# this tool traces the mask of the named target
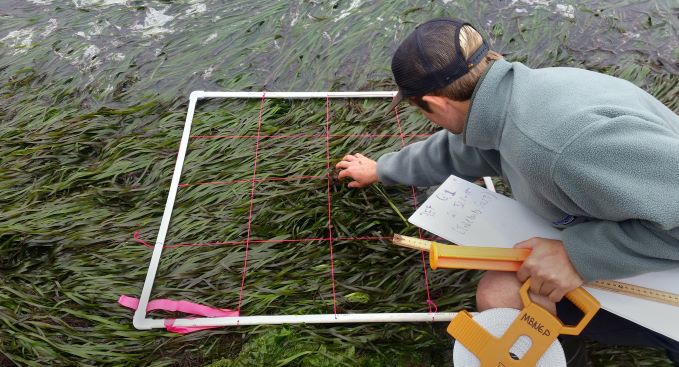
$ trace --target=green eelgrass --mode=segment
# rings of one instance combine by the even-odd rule
[[[0,365],[200,365],[214,362],[226,365],[450,365],[450,341],[440,325],[415,324],[222,328],[188,335],[175,335],[162,331],[135,331],[131,325],[132,312],[115,304],[119,294],[139,295],[151,251],[131,239],[135,231],[152,244],[160,222],[191,90],[393,90],[388,61],[399,41],[419,21],[443,15],[462,17],[486,29],[494,48],[533,67],[563,65],[589,68],[631,80],[678,112],[677,44],[672,36],[678,28],[672,2],[563,2],[574,7],[575,19],[562,15],[556,4],[539,2],[492,3],[486,2],[206,2],[207,12],[201,13],[194,4],[153,1],[144,4],[66,0],[0,8],[0,296]],[[327,236],[327,180],[258,183],[253,205],[252,238],[282,241],[250,244],[242,312],[264,314],[332,312],[328,241],[288,244],[285,239]],[[426,311],[421,254],[393,247],[386,241],[346,241],[338,238],[362,236],[387,237],[394,233],[417,234],[403,220],[412,210],[409,188],[383,188],[385,196],[372,190],[350,190],[334,179],[331,184],[333,247],[339,312]],[[192,300],[220,307],[236,307],[241,278],[243,246],[174,247],[164,251],[153,296]],[[243,183],[231,185],[181,187],[167,244],[237,241],[246,237],[251,185]],[[191,144],[181,182],[250,179],[255,140],[194,140]],[[325,140],[261,140],[260,175],[327,175]],[[193,135],[250,135],[257,131],[258,101],[200,102]],[[262,134],[325,133],[324,101],[295,102],[267,100]],[[332,134],[396,133],[394,117],[383,119],[385,106],[378,101],[331,101]],[[443,311],[472,307],[476,272],[436,272],[428,272],[432,296]],[[594,346],[591,355],[597,366],[668,365],[661,351]],[[400,148],[400,139],[331,139],[331,167],[345,154],[358,151],[372,157]],[[143,17],[159,11],[176,17],[163,27],[175,31],[142,35]],[[410,109],[401,114],[403,133],[431,132],[432,128]],[[28,43],[7,36],[16,29],[33,32]],[[93,44],[101,52],[92,57]]]

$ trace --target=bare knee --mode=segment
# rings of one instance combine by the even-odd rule
[[[521,285],[514,272],[487,271],[483,276],[478,285],[476,294],[477,310],[482,311],[492,308],[509,308],[522,309],[522,302],[519,293]]]
[[[493,308],[506,308],[523,309],[523,304],[519,291],[522,285],[514,272],[487,271],[478,284],[476,295],[477,309],[483,311]],[[533,302],[541,306],[551,313],[556,315],[556,305],[546,297],[537,295],[529,292],[530,297]]]

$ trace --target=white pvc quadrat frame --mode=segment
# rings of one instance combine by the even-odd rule
[[[136,329],[143,330],[158,328],[165,328],[165,319],[148,318],[146,311],[150,298],[166,236],[168,230],[178,188],[190,136],[191,127],[196,105],[199,99],[212,98],[237,98],[300,99],[323,98],[393,98],[397,91],[347,92],[219,92],[193,91],[190,95],[190,100],[186,119],[169,192],[149,267],[142,291],[138,307],[134,315],[133,324]],[[361,313],[257,316],[183,318],[174,320],[173,325],[179,327],[223,326],[308,323],[310,324],[362,323],[409,322],[440,322],[449,321],[458,313],[440,313]],[[491,181],[486,178],[487,185]]]

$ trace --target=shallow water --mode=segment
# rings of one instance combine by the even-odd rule
[[[375,1],[264,1],[258,2],[193,0],[184,2],[108,0],[33,0],[29,1],[4,1],[0,6],[0,69],[5,80],[28,68],[41,76],[41,85],[90,97],[99,102],[123,101],[126,105],[155,95],[165,99],[184,98],[190,90],[349,90],[392,87],[389,70],[390,56],[400,40],[419,22],[437,16],[454,16],[469,20],[489,35],[494,49],[532,66],[575,65],[607,71],[613,69],[621,70],[628,66],[647,67],[652,74],[679,74],[679,3],[673,0],[653,1],[575,1],[520,0],[487,2],[463,1],[407,2],[403,4]],[[643,77],[636,82],[647,82]]]
[[[419,22],[439,16],[462,17],[475,24],[506,57],[535,67],[564,66],[585,67],[629,79],[679,112],[679,3],[675,1],[551,1],[547,0],[477,1],[249,1],[188,0],[183,2],[116,0],[0,0],[0,325],[0,366],[16,363],[28,365],[196,365],[233,354],[265,328],[229,329],[177,337],[160,331],[142,332],[131,329],[131,314],[114,302],[121,293],[138,296],[152,252],[132,239],[135,231],[152,243],[160,222],[191,90],[287,90],[310,91],[391,90],[390,59],[400,40]],[[321,344],[335,360],[357,363],[355,354],[379,360],[427,360],[421,365],[442,365],[449,346],[444,332],[435,336],[428,325],[361,325],[353,327],[299,327],[292,329],[314,348]],[[343,243],[338,239],[339,284],[371,295],[378,310],[427,310],[422,300],[421,263],[417,257],[385,250],[384,243]],[[309,264],[301,269],[268,261],[248,277],[248,285],[265,287],[246,296],[249,313],[270,312],[325,312],[322,288],[309,289],[309,280],[323,284],[318,272],[327,272],[325,245],[276,249],[260,246],[250,254],[252,261],[278,255],[277,261]],[[154,295],[191,299],[221,307],[231,299],[224,294],[239,287],[242,256],[224,248],[182,247],[164,253]],[[248,200],[223,189],[184,191],[178,201],[196,212],[177,210],[172,241],[224,240],[241,229],[228,227],[228,200]],[[359,231],[388,233],[402,223],[379,194],[343,191],[338,183],[332,201],[345,207],[333,214],[338,235]],[[196,143],[187,161],[186,178],[221,179],[227,163],[248,173],[252,147],[237,155],[227,143]],[[297,234],[313,221],[322,233],[327,225],[322,204],[314,213],[304,205],[315,197],[282,185],[276,189],[291,198],[291,204],[273,199],[260,228],[270,229],[267,219],[280,217],[281,232]],[[201,103],[199,133],[210,134],[234,128],[257,125],[257,100],[228,110],[216,102]],[[435,273],[429,278],[441,308],[469,308],[473,295],[472,275]],[[347,119],[342,132],[354,133],[385,125],[372,104],[349,103],[337,115]],[[658,353],[600,348],[594,353],[602,365],[623,365],[651,357],[649,364],[665,360]],[[361,139],[331,142],[334,156],[360,144],[375,154],[392,148]],[[289,114],[323,122],[323,104],[297,103]],[[316,166],[298,160],[294,168],[313,169],[312,175],[325,175],[325,154],[315,155]],[[404,114],[404,131],[418,132],[421,116]],[[283,157],[310,147],[279,148]],[[324,202],[327,188],[324,184],[312,187]],[[282,159],[271,159],[269,170],[283,169]],[[347,229],[339,225],[357,218],[365,221]],[[292,211],[309,224],[285,219]],[[360,261],[352,262],[349,251],[358,247]],[[276,344],[287,336],[275,335]],[[281,101],[282,111],[292,107]],[[403,199],[397,206],[411,205]]]

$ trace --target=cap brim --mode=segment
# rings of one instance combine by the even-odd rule
[[[403,99],[403,95],[401,90],[399,90],[397,94],[394,96],[392,101],[387,110],[385,114],[386,115],[390,114],[395,108],[402,100]]]

